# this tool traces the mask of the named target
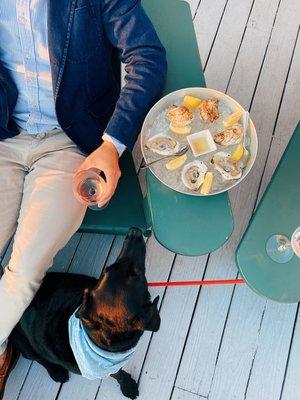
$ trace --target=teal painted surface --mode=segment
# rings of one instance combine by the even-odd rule
[[[189,4],[181,0],[142,0],[142,4],[151,20],[157,32],[159,37],[167,52],[168,70],[166,85],[163,95],[182,88],[197,86],[203,87],[205,84],[198,47]]]
[[[206,254],[220,247],[228,238],[231,234],[233,229],[233,223],[229,201],[227,193],[222,195],[204,198],[188,196],[174,191],[166,187],[154,177],[151,172],[147,170],[148,207],[151,215],[153,231],[158,241],[170,250],[184,255],[195,256]],[[185,1],[171,0],[162,0],[158,1],[144,0],[143,4],[154,25],[163,44],[167,50],[168,66],[168,75],[164,94],[186,87],[205,87],[205,80],[203,72],[189,4]]]
[[[233,228],[233,221],[227,195],[221,194],[213,197],[211,201],[203,197],[197,197],[185,195],[171,190],[159,182],[151,172],[147,176],[147,183],[149,191],[147,197],[149,204],[155,237],[164,246],[170,250],[177,253],[188,256],[197,256],[206,254],[220,247],[231,235]]]
[[[82,232],[98,233],[117,234],[123,234],[127,233],[128,229],[133,226],[140,228],[143,232],[147,234],[147,227],[142,205],[142,195],[131,154],[125,152],[120,161],[120,165],[122,173],[115,195],[108,206],[103,211],[98,211],[88,210],[80,230]]]
[[[197,198],[180,194],[163,186],[148,170],[147,174],[148,188],[148,195],[143,203],[145,212],[143,210],[140,187],[137,179],[132,161],[128,155],[122,165],[123,174],[116,193],[110,204],[105,210],[98,212],[89,210],[80,229],[81,232],[120,234],[125,234],[131,226],[140,227],[146,235],[150,234],[146,227],[152,224],[153,232],[160,243],[169,249],[177,253],[193,256],[205,254],[221,246],[229,237],[233,228],[233,223],[230,206],[227,194],[205,198]],[[143,0],[142,3],[154,25],[161,40],[167,51],[168,65],[168,73],[167,80],[163,95],[178,89],[188,87],[205,87],[205,79],[202,70],[201,62],[189,4],[180,0]],[[198,213],[201,217],[193,218],[194,211]],[[219,228],[215,235],[215,227],[218,224]],[[222,224],[218,223],[221,218]]]
[[[237,263],[240,271],[249,286],[258,293],[268,298],[281,302],[300,302],[300,258],[294,256],[290,262],[283,264],[276,263],[269,258],[266,252],[265,247],[267,240],[274,234],[283,234],[290,238],[292,234],[300,224],[300,175],[299,171],[300,153],[300,122],[298,125],[267,190],[257,209],[241,242],[236,255]]]

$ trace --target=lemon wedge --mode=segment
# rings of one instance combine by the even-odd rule
[[[203,183],[201,187],[200,193],[203,194],[209,194],[211,192],[213,180],[213,173],[211,172],[207,172],[205,176],[205,178]]]
[[[201,101],[200,99],[192,96],[187,95],[186,97],[185,95],[183,102],[184,106],[188,107],[189,108],[193,108],[191,109],[198,107],[200,105]]]
[[[233,125],[238,122],[243,114],[243,111],[241,110],[239,110],[235,112],[226,117],[223,121],[223,125],[226,129],[227,128]]]
[[[231,155],[230,160],[236,162],[240,160],[243,156],[244,152],[244,148],[242,144],[239,144],[233,154]]]
[[[173,170],[177,169],[183,165],[185,163],[187,159],[187,155],[186,154],[182,154],[184,155],[178,157],[171,160],[166,164],[166,168],[169,170]]]
[[[191,126],[178,126],[174,124],[170,123],[169,128],[173,133],[180,135],[186,135],[190,133],[191,131]]]

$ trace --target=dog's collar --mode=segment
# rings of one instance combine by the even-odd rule
[[[126,364],[131,358],[135,352],[137,346],[134,347],[127,351],[115,353],[116,352],[110,352],[97,346],[91,339],[84,328],[80,319],[76,317],[77,309],[69,319],[68,327],[69,333],[69,339],[70,345],[77,363],[82,375],[83,376],[89,379],[102,379],[116,372]]]

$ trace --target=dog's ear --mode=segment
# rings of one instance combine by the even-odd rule
[[[140,317],[139,321],[141,325],[142,330],[145,331],[145,330],[150,331],[157,332],[159,329],[161,320],[160,319],[157,303],[158,305],[159,297],[158,295],[151,304],[151,302],[147,303],[144,309],[143,315]]]

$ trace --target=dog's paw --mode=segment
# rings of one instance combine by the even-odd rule
[[[51,378],[56,382],[62,383],[62,384],[67,382],[68,380],[69,382],[69,372],[65,369],[59,366],[54,368],[48,369],[48,372]]]
[[[126,377],[124,376],[122,380],[122,383],[120,384],[121,390],[124,396],[133,400],[137,398],[139,395],[138,385],[135,381],[130,375],[131,374],[126,373]]]

